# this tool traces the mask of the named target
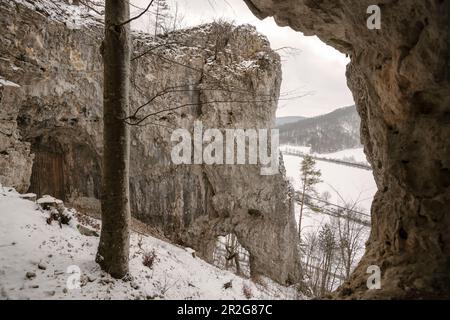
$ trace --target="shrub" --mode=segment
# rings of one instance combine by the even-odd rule
[[[246,284],[244,284],[242,288],[244,296],[247,298],[245,299],[251,299],[253,296],[251,288]]]
[[[143,255],[143,262],[142,260],[143,265],[151,269],[153,269],[152,268],[157,256],[155,251],[154,249],[150,252],[145,252]]]

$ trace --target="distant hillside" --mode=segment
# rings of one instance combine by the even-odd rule
[[[280,131],[280,144],[288,144],[300,146],[310,146],[312,151],[318,153],[329,153],[351,148],[360,147],[360,119],[355,106],[340,108],[328,114],[312,118],[308,118],[298,121],[285,124],[278,127]]]
[[[287,124],[296,122],[301,120],[306,119],[306,117],[296,116],[289,116],[285,117],[282,117],[276,118],[276,125],[277,127],[280,126]]]

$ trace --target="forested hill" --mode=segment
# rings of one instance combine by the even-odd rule
[[[297,122],[306,119],[306,117],[298,116],[289,116],[285,117],[277,117],[276,120],[276,126],[281,126],[287,124]]]
[[[361,147],[360,136],[360,119],[355,106],[350,106],[338,109],[330,113],[316,117],[303,119],[295,122],[283,124],[278,127],[280,131],[280,144],[288,144],[302,146],[310,146],[312,152],[321,153],[329,153],[351,148]]]

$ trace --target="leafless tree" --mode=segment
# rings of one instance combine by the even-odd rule
[[[73,3],[76,5],[77,5],[81,4],[88,8],[88,9],[93,11],[98,14],[102,16],[104,15],[104,5],[101,1],[87,0],[75,0],[78,1]]]
[[[322,212],[331,216],[330,223],[323,225],[317,230],[312,230],[305,234],[302,248],[304,269],[309,281],[310,288],[314,295],[319,296],[323,295],[333,290],[344,281],[348,279],[364,246],[364,241],[366,236],[367,226],[360,217],[362,209],[357,207],[358,201],[352,201],[338,206],[330,203],[325,207],[322,208]],[[342,201],[344,199],[339,195]]]
[[[130,22],[140,17],[144,12],[130,19],[130,11],[128,2],[120,0],[105,0],[105,35],[102,45],[102,52],[104,68],[103,132],[102,191],[101,201],[102,213],[102,228],[96,260],[105,271],[117,278],[121,278],[128,274],[129,268],[130,213],[129,201],[129,142],[130,136],[129,127],[123,120],[129,113],[131,47],[130,34]],[[149,1],[148,9],[153,1]]]
[[[304,271],[307,277],[309,288],[314,296],[322,296],[332,290],[333,288],[336,276],[336,272],[335,267],[337,259],[336,252],[336,242],[334,230],[330,224],[325,224],[318,229],[310,231],[304,236]]]
[[[226,237],[226,242],[225,246],[226,254],[225,258],[226,262],[225,268],[228,269],[230,266],[233,262],[236,269],[236,274],[241,275],[240,259],[239,252],[239,244],[235,235],[231,234]]]
[[[318,238],[317,231],[315,230],[311,230],[305,234],[304,239],[303,253],[305,260],[304,267],[305,273],[311,275],[313,271],[312,267],[315,263],[314,259],[315,259],[318,247]]]
[[[170,9],[168,4],[166,0],[155,0],[155,11],[156,9],[155,18],[154,37],[156,38],[158,34],[159,29],[164,30],[162,31],[166,31],[169,29],[167,28],[170,18]]]
[[[172,32],[183,27],[184,14],[183,14],[179,11],[179,7],[178,2],[179,1],[175,2],[175,11],[173,16],[172,27]]]
[[[346,281],[349,277],[355,264],[357,255],[363,248],[363,236],[365,235],[366,227],[358,221],[356,214],[352,210],[352,205],[346,210],[340,210],[338,213],[338,217],[333,218],[333,226],[335,227],[337,240],[337,244],[341,261],[344,269],[344,274]]]
[[[102,45],[102,51],[104,67],[103,132],[102,193],[101,199],[102,217],[102,226],[100,240],[96,260],[100,264],[101,268],[116,278],[121,278],[128,274],[129,268],[130,216],[129,197],[129,128],[121,119],[129,113],[130,46],[130,13],[128,3],[121,0],[105,0],[105,35]]]
[[[322,274],[320,288],[320,295],[324,295],[326,292],[331,291],[330,281],[332,274],[332,268],[335,261],[335,255],[337,246],[336,241],[335,232],[330,224],[326,224],[322,226],[320,232],[319,230],[318,241],[319,247],[322,254],[320,264],[323,271]]]

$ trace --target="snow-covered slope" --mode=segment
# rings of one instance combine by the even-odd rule
[[[35,10],[49,18],[51,20],[63,23],[69,28],[74,29],[79,29],[84,26],[97,25],[101,24],[103,20],[103,16],[98,13],[102,10],[102,6],[99,6],[92,3],[88,7],[83,5],[75,6],[63,1],[43,0],[38,1],[20,0],[11,1],[11,6],[15,3],[21,4],[32,10]]]
[[[73,210],[66,211],[73,216],[68,225],[60,225],[54,221],[48,225],[49,211],[43,210],[33,201],[23,199],[20,194],[9,188],[0,187],[0,299],[247,299],[291,299],[298,298],[294,287],[286,288],[277,284],[266,278],[260,279],[258,284],[229,272],[215,267],[196,257],[191,249],[178,247],[149,236],[132,233],[131,240],[130,270],[133,277],[132,281],[115,280],[99,269],[94,260],[99,237],[82,235],[77,228],[78,224],[93,230],[100,225],[98,221],[78,214]],[[157,254],[151,269],[143,265],[144,252],[149,253],[153,251]],[[224,284],[231,281],[232,287],[225,289]]]

